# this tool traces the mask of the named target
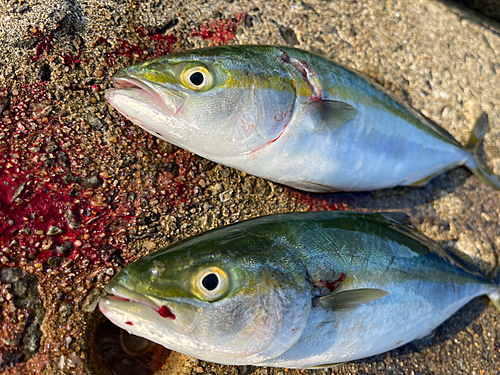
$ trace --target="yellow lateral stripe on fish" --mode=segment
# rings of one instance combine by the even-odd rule
[[[500,180],[485,164],[478,152],[487,121],[480,121],[473,133],[481,135],[465,148],[445,131],[419,115],[406,109],[359,75],[328,60],[304,51],[287,47],[261,46],[224,46],[182,52],[150,60],[122,70],[113,77],[116,88],[106,91],[106,98],[114,107],[136,124],[158,137],[213,161],[277,182],[303,190],[315,192],[342,191],[363,191],[393,187],[419,185],[448,170],[463,165],[484,182],[500,190]]]

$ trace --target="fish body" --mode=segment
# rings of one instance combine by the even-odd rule
[[[464,164],[484,181],[500,190],[500,180],[492,175],[474,150],[482,135],[467,150],[442,129],[417,114],[411,113],[359,75],[318,56],[294,48],[267,46],[225,46],[183,52],[153,59],[125,69],[114,76],[115,88],[106,91],[106,99],[117,109],[132,121],[154,135],[209,159],[264,178],[303,190],[315,192],[344,191],[363,191],[403,185],[421,185],[440,173]]]
[[[449,253],[405,224],[395,214],[368,214],[337,212],[316,212],[276,215],[255,219],[213,230],[175,244],[144,257],[122,270],[105,288],[111,295],[100,300],[100,309],[110,319],[122,328],[172,349],[204,360],[226,364],[310,368],[354,360],[387,351],[428,334],[474,297],[487,294],[499,308],[499,282],[482,274],[461,255]]]

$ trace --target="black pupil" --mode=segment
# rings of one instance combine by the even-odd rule
[[[213,273],[212,273],[205,276],[202,281],[202,284],[206,290],[211,291],[215,290],[217,288],[219,281],[217,276]]]
[[[200,86],[203,82],[204,81],[204,77],[202,73],[198,72],[196,72],[192,74],[191,75],[189,78],[190,82],[194,85],[196,86]]]

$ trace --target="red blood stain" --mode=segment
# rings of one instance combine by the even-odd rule
[[[170,318],[173,320],[177,319],[176,318],[176,317],[167,306],[163,305],[159,308],[158,314],[164,318]]]
[[[156,42],[155,48],[150,54],[152,58],[169,54],[171,52],[171,48],[174,44],[178,42],[178,38],[172,34],[163,35],[163,34],[155,32],[154,28],[149,30],[141,26],[138,30],[139,36],[147,36],[151,40]]]
[[[168,54],[171,52],[171,47],[178,42],[178,38],[172,34],[165,35],[154,33],[153,31],[149,31],[143,27],[135,29],[139,37],[146,37],[155,42],[155,48],[149,48],[143,44],[135,45],[123,39],[117,39],[120,44],[115,50],[105,54],[106,63],[111,66],[115,64],[116,56],[122,55],[140,61]],[[101,37],[97,41],[102,44],[107,41]]]
[[[268,142],[264,145],[253,151],[250,153],[252,154],[258,151],[263,149],[267,146],[275,142],[282,136],[286,129],[288,125],[289,124],[285,124],[284,128],[283,129],[278,135],[277,137]]]
[[[116,247],[115,253],[125,247],[124,236],[117,233],[133,216],[133,207],[122,203],[125,199],[116,189],[104,192],[101,186],[104,181],[98,176],[84,178],[72,173],[70,169],[72,158],[60,148],[62,144],[67,144],[70,139],[59,130],[65,125],[51,116],[52,107],[44,83],[25,85],[20,89],[26,93],[30,92],[29,96],[18,95],[12,96],[10,108],[0,120],[0,132],[5,140],[0,140],[0,247],[4,256],[11,260],[20,259],[36,259],[43,262],[52,255],[73,257],[80,253],[85,253],[90,260],[98,260],[103,245]],[[47,146],[46,139],[52,138],[49,134],[54,134],[54,139],[59,138],[59,143],[51,140]]]
[[[282,55],[281,58],[283,62],[290,65],[298,71],[302,76],[304,80],[308,85],[313,93],[314,94],[310,97],[311,101],[319,101],[323,100],[321,86],[310,79],[318,75],[309,65],[306,61],[298,59],[292,58],[288,55],[285,51],[278,47],[277,49],[281,51]]]
[[[48,34],[41,30],[36,30],[33,36],[40,40],[36,47],[36,51],[35,56],[32,57],[32,61],[37,61],[44,52],[49,52],[53,48],[54,34],[62,29],[63,25],[61,22],[56,25],[56,29]]]
[[[81,59],[82,51],[80,50],[77,55],[66,54],[60,55],[63,60],[63,64],[68,67],[72,68],[78,63],[84,63],[88,61],[88,59]]]
[[[34,34],[35,37],[39,39],[39,43],[37,44],[36,49],[35,56],[32,57],[32,61],[37,61],[40,57],[43,52],[48,51],[53,47],[53,44],[54,32],[47,34],[40,30],[37,30]]]
[[[293,111],[293,107],[287,110],[283,113],[275,113],[274,118],[275,121],[280,122],[282,121],[290,115],[291,115]]]
[[[246,13],[241,13],[233,17],[228,18],[224,19],[216,19],[200,25],[194,30],[189,34],[192,36],[200,37],[203,39],[212,41],[214,45],[219,45],[224,44],[228,42],[236,37],[236,29],[241,20],[245,19]]]
[[[91,92],[95,92],[100,91],[100,89],[99,85],[95,84],[88,83],[87,86],[88,87],[82,87],[74,85],[66,86],[65,89],[71,91],[76,91]]]
[[[18,87],[9,97],[10,105],[0,118],[0,261],[5,264],[9,262],[38,260],[42,262],[54,255],[75,258],[80,255],[92,262],[103,260],[109,261],[117,259],[127,248],[127,226],[135,224],[142,210],[141,201],[157,199],[163,213],[182,205],[188,210],[193,185],[190,174],[194,156],[183,151],[162,155],[161,166],[165,168],[175,166],[175,171],[160,169],[160,155],[152,159],[158,163],[155,174],[128,169],[120,169],[124,173],[139,176],[117,187],[90,171],[102,168],[85,159],[91,155],[84,149],[80,149],[78,136],[74,136],[69,126],[56,115],[45,82]],[[153,148],[157,141],[149,134],[138,136],[139,128],[129,124],[130,133],[122,133],[121,137],[127,140],[130,156],[142,149]],[[109,147],[103,147],[100,137],[95,135],[95,149],[104,158],[119,163],[123,158],[116,160]],[[129,192],[134,192],[135,199],[129,199]],[[148,186],[146,190],[141,179],[145,179]]]
[[[341,273],[340,277],[334,280],[325,280],[327,281],[319,280],[318,282],[315,286],[320,290],[325,287],[331,292],[335,291],[340,285],[342,281],[346,278],[345,274]]]
[[[134,45],[123,39],[117,39],[120,44],[117,49],[116,49],[110,53],[112,54],[123,55],[131,57],[139,58],[145,51],[138,45]]]
[[[342,202],[343,195],[339,194],[319,194],[309,193],[293,189],[285,186],[284,190],[290,199],[295,201],[303,205],[307,206],[308,210],[313,211],[344,211],[353,210],[346,203]]]
[[[129,321],[128,321],[124,323],[131,326],[133,326],[133,323]]]

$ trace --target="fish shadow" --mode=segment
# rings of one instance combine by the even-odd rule
[[[476,298],[462,308],[434,330],[434,335],[427,338],[418,339],[390,351],[379,354],[375,356],[350,362],[354,364],[363,365],[371,364],[374,368],[380,363],[389,358],[397,358],[402,359],[410,356],[415,353],[425,352],[429,349],[438,353],[442,350],[442,347],[459,333],[464,331],[470,335],[466,328],[470,326],[472,330],[479,335],[482,335],[482,326],[476,322],[489,304],[488,298],[484,296]]]
[[[342,192],[326,194],[308,193],[296,191],[296,193],[302,194],[306,194],[315,201],[320,201],[326,203],[322,206],[331,207],[341,207],[353,211],[402,211],[412,216],[416,207],[423,207],[432,205],[434,201],[452,193],[464,185],[471,176],[470,172],[464,167],[459,167],[434,178],[428,182],[425,186],[417,187],[404,187],[404,186],[387,189],[363,192]]]
[[[468,20],[475,23],[480,26],[484,27],[485,24],[493,29],[498,28],[498,22],[500,22],[500,16],[483,4],[466,1],[460,0],[456,1],[444,0],[437,0],[442,3],[447,7],[458,11],[461,13],[465,11],[467,16]],[[466,18],[459,14],[455,14],[461,18]]]

